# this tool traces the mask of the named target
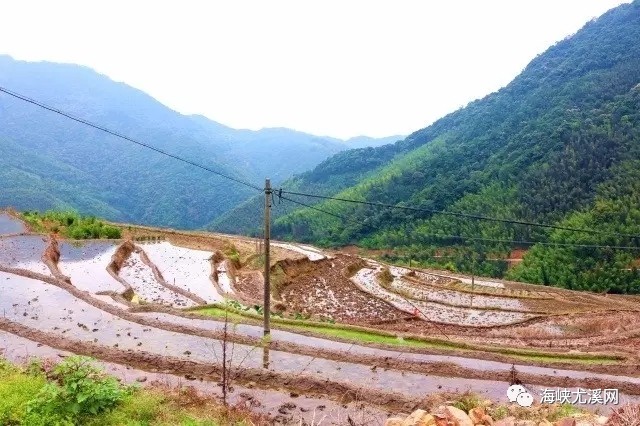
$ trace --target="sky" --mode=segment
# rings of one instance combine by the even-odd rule
[[[286,127],[319,135],[345,138],[361,135],[377,137],[411,133],[447,114],[508,84],[535,56],[581,28],[587,21],[626,1],[614,0],[232,0],[225,1],[67,0],[10,0],[2,2],[3,23],[0,27],[0,52],[21,60],[45,60],[86,65],[105,75],[144,91],[171,108],[185,114],[200,114],[234,128]]]

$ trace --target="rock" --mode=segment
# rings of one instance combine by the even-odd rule
[[[424,410],[423,409],[416,410],[409,416],[403,421],[402,426],[436,426],[436,421],[434,417]]]
[[[553,426],[553,423],[552,423],[546,419],[544,419],[538,423],[538,426]]]
[[[507,417],[505,418],[494,422],[494,426],[515,426],[515,417]]]
[[[536,422],[532,420],[519,420],[515,422],[515,426],[536,426]]]
[[[143,383],[147,381],[147,377],[146,376],[143,376],[136,378],[136,381],[140,383]]]
[[[474,426],[473,422],[467,414],[463,411],[453,406],[447,406],[446,409],[447,416],[449,420],[453,420],[456,426]]]
[[[560,420],[555,423],[555,426],[576,426],[576,422],[575,418],[569,418],[571,417],[567,418],[564,418]]]
[[[416,426],[435,426],[437,425],[436,420],[432,415],[427,413],[422,417],[420,418],[416,424]]]
[[[482,420],[486,413],[483,407],[476,407],[472,409],[471,409],[468,414],[469,417],[472,421],[474,425],[483,424]]]
[[[431,413],[434,417],[439,418],[446,419],[448,415],[447,411],[445,406],[439,406]]]
[[[482,418],[482,422],[479,424],[489,426],[493,426],[495,422],[494,421],[492,417],[488,415],[484,415]]]
[[[384,424],[384,426],[403,426],[404,419],[403,419],[399,417],[394,417],[387,419]]]
[[[604,416],[599,416],[596,420],[596,424],[601,425],[605,425],[608,421],[609,420],[608,417]]]

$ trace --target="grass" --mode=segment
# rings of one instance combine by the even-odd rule
[[[157,425],[208,426],[229,425],[246,426],[265,423],[264,419],[244,409],[236,407],[225,407],[217,400],[199,395],[193,388],[174,389],[157,387],[147,388],[135,387],[111,409],[84,416],[80,419],[80,424],[91,426],[145,426]],[[42,367],[42,363],[36,362],[24,367],[13,365],[0,358],[0,425],[46,425],[50,424],[73,425],[75,421],[61,423],[46,416],[46,411],[35,415],[29,412],[30,401],[46,401],[46,388],[56,385],[57,381],[50,379],[51,369]]]
[[[470,352],[486,352],[500,354],[516,360],[526,361],[591,364],[616,364],[625,359],[621,356],[608,354],[584,354],[545,352],[525,349],[482,346],[431,338],[403,337],[388,332],[371,330],[353,325],[322,323],[311,321],[272,317],[271,322],[280,326],[282,330],[309,332],[320,337],[330,337],[356,343],[373,343],[401,347],[465,351]],[[225,318],[225,307],[216,305],[210,305],[203,307],[197,307],[188,311],[221,319]],[[247,312],[238,311],[227,307],[227,313],[230,320],[234,322],[249,322],[261,320],[261,316]]]
[[[19,369],[0,359],[0,424],[14,424],[20,420],[26,408],[26,403],[36,394],[40,391],[47,381],[42,377],[29,375]]]

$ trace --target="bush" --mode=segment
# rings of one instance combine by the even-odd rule
[[[97,239],[101,238],[116,239],[121,239],[121,230],[114,226],[108,225],[92,216],[86,217],[79,214],[73,211],[48,211],[43,214],[28,211],[23,213],[24,220],[30,224],[36,231],[43,232],[50,232],[59,233],[69,238],[80,240],[85,239]]]
[[[79,356],[74,356],[68,358],[53,369],[52,377],[55,381],[46,384],[35,397],[27,405],[25,424],[42,425],[57,425],[64,426],[82,423],[80,420],[112,409],[127,396],[131,393],[131,389],[123,386],[114,378],[104,374],[101,369],[94,365],[90,358]]]

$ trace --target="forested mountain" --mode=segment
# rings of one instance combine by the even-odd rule
[[[399,142],[384,147],[341,152],[309,171],[283,183],[282,187],[309,193],[332,194],[345,198],[411,206],[429,210],[457,212],[546,223],[640,236],[640,5],[640,0],[611,10],[534,59],[509,85],[443,118]],[[640,292],[640,277],[635,267],[640,250],[566,246],[557,244],[620,246],[640,246],[639,239],[565,231],[551,231],[534,227],[464,219],[443,214],[379,208],[332,201],[323,202],[293,195],[289,196],[343,217],[339,218],[309,209],[281,209],[273,228],[274,236],[331,245],[358,244],[369,248],[394,249],[390,257],[403,262],[411,258],[426,264],[436,263],[461,270],[596,291]],[[539,241],[550,245],[535,244],[519,265],[508,271],[506,262],[498,260],[515,248],[526,248],[530,245],[486,240]],[[257,225],[236,219],[236,231]],[[221,229],[234,230],[228,221],[216,223]],[[465,236],[467,240],[443,236]]]
[[[20,209],[46,209],[54,207],[69,207],[115,220],[188,228],[201,227],[246,199],[254,192],[250,189],[222,179],[212,174],[175,161],[19,100],[0,93],[0,206],[10,205]],[[351,142],[325,137],[319,137],[283,128],[265,129],[258,131],[232,129],[201,116],[186,116],[169,109],[146,94],[125,84],[116,82],[85,67],[43,62],[22,62],[0,54],[0,85],[14,91],[172,153],[178,154],[214,169],[260,185],[270,176],[275,183],[311,168],[331,155],[351,147]],[[378,139],[364,141],[376,145]]]

